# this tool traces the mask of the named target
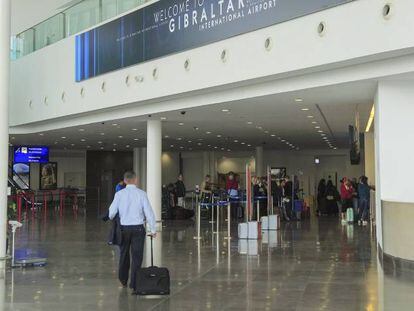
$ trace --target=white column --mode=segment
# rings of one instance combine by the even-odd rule
[[[256,149],[255,168],[255,172],[256,176],[264,176],[263,161],[263,146],[257,146]]]
[[[0,3],[0,258],[5,258],[6,254],[6,240],[7,218],[7,186],[8,164],[8,113],[9,91],[9,77],[10,55],[10,17],[11,11],[10,0],[1,0]]]
[[[145,148],[134,148],[133,151],[133,169],[136,174],[137,174],[138,178],[138,185],[140,189],[146,190],[146,164],[147,166],[146,161],[147,154],[146,156],[147,149]]]
[[[147,123],[147,182],[146,187],[149,200],[156,215],[156,219],[160,224],[161,218],[161,211],[162,189],[162,165],[161,161],[162,151],[162,134],[161,121],[157,120],[148,120]],[[162,225],[158,227],[161,229]]]
[[[408,260],[414,261],[414,251],[413,247],[414,233],[412,222],[414,218],[414,192],[412,188],[413,163],[414,145],[412,141],[412,133],[414,133],[414,124],[413,120],[414,112],[413,100],[414,96],[414,80],[379,81],[375,102],[375,134],[376,178],[376,207],[377,239],[384,252],[392,256]]]
[[[217,165],[216,161],[215,152],[211,150],[209,159],[210,163],[209,170],[210,168],[209,174],[211,175],[213,183],[214,182],[216,182],[217,176]]]
[[[210,171],[209,152],[205,151],[203,153],[203,179],[208,174],[210,174]]]

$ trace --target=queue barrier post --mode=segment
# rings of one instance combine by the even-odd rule
[[[260,201],[259,198],[256,202],[257,214],[257,222],[261,221],[260,220]]]
[[[223,238],[229,240],[231,239],[231,203],[229,200],[227,203],[227,236]]]
[[[198,203],[198,196],[196,196],[196,200],[197,216],[197,236],[192,237],[197,240],[201,240],[201,205],[199,201]]]

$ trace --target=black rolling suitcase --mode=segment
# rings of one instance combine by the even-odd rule
[[[136,284],[135,293],[138,295],[170,295],[170,279],[169,270],[166,268],[158,267],[154,266],[153,261],[153,238],[151,235],[151,266],[146,268],[142,268],[138,270],[136,280]]]

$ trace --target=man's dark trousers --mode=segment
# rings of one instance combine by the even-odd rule
[[[136,284],[136,276],[138,269],[140,269],[142,263],[146,231],[143,225],[138,225],[134,226],[121,226],[122,236],[122,242],[120,246],[119,276],[120,281],[125,287],[127,284],[129,275],[130,263],[130,257],[132,255],[130,288],[135,288]]]

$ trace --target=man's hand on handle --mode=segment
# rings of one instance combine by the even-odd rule
[[[157,234],[158,233],[149,233],[148,236],[154,238],[156,238]]]

